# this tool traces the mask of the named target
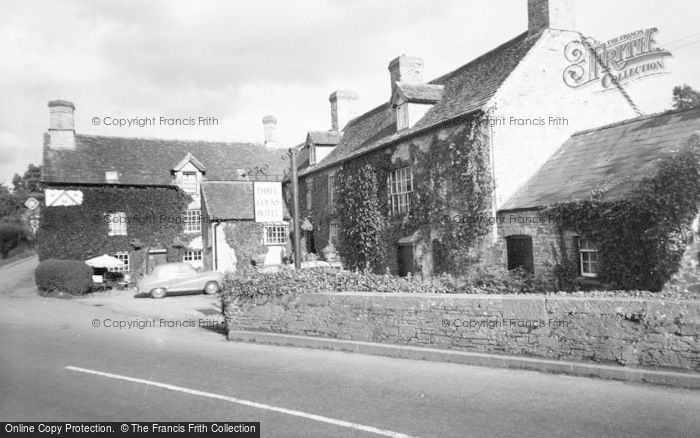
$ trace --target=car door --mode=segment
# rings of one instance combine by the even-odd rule
[[[171,270],[169,272],[170,274],[168,292],[183,292],[183,283],[186,278],[186,272],[183,271],[181,264],[174,264],[170,265]]]
[[[178,271],[179,274],[177,278],[177,291],[180,292],[200,291],[204,288],[199,286],[199,282],[198,276],[196,270],[187,263],[184,263],[179,266]]]

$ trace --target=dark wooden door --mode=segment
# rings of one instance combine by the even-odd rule
[[[533,250],[531,237],[522,235],[523,236],[511,236],[507,237],[507,248],[508,270],[511,270],[521,268],[530,273],[534,273]]]
[[[413,245],[400,245],[398,248],[398,272],[399,276],[406,276],[409,272],[413,273],[414,268],[413,263]]]

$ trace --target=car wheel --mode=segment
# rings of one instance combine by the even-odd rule
[[[150,293],[151,297],[157,299],[164,298],[166,295],[166,289],[162,288],[157,288],[150,291]]]
[[[204,293],[208,295],[212,295],[218,292],[219,288],[219,284],[215,281],[211,281],[207,282],[204,288]]]

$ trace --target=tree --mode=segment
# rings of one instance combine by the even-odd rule
[[[685,83],[684,85],[674,87],[673,91],[672,106],[674,110],[682,110],[700,107],[700,91],[694,89]]]
[[[0,223],[0,258],[4,259],[8,257],[9,251],[15,248],[21,240],[26,240],[27,237],[24,228],[18,224],[12,224]]]
[[[39,193],[43,191],[41,187],[41,166],[36,166],[30,163],[27,169],[22,176],[15,174],[12,181],[15,194],[23,194],[27,195],[33,193]]]
[[[21,214],[22,207],[21,203],[15,194],[10,192],[6,186],[0,184],[0,221],[7,222],[19,222]]]

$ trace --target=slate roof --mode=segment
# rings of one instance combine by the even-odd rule
[[[201,184],[202,188],[202,192],[208,215],[214,220],[255,220],[253,181],[206,181]],[[291,217],[285,203],[283,203],[283,218],[288,221]]]
[[[700,108],[688,110],[668,112],[637,118],[574,134],[562,146],[504,205],[501,210],[510,210],[542,207],[555,203],[588,198],[594,190],[604,190],[603,199],[614,200],[627,195],[638,181],[655,173],[659,158],[678,150],[695,134],[700,136]]]
[[[50,138],[48,132],[44,137],[42,181],[48,183],[106,184],[105,171],[117,171],[119,175],[118,184],[131,185],[170,185],[175,184],[171,172],[190,153],[206,170],[204,177],[208,180],[234,180],[241,179],[241,170],[246,170],[258,166],[269,165],[266,172],[268,180],[281,180],[285,168],[290,164],[283,159],[284,151],[277,149],[270,149],[258,144],[171,140],[81,135],[76,134],[76,150],[56,150],[48,147]]]
[[[337,131],[310,131],[308,134],[308,141],[316,145],[330,145],[335,146],[340,142],[342,135]]]
[[[409,102],[420,103],[435,103],[441,100],[443,94],[444,86],[435,84],[425,84],[413,83],[397,82],[396,84],[397,88],[406,98]]]
[[[383,146],[390,142],[409,136],[418,131],[435,126],[481,109],[495,94],[510,74],[539,39],[542,33],[531,35],[525,32],[457,69],[430,82],[430,84],[443,86],[442,98],[411,128],[396,132],[395,115],[389,101],[350,121],[344,129],[343,137],[338,146],[318,165],[300,172],[302,176],[339,163],[349,158]]]

